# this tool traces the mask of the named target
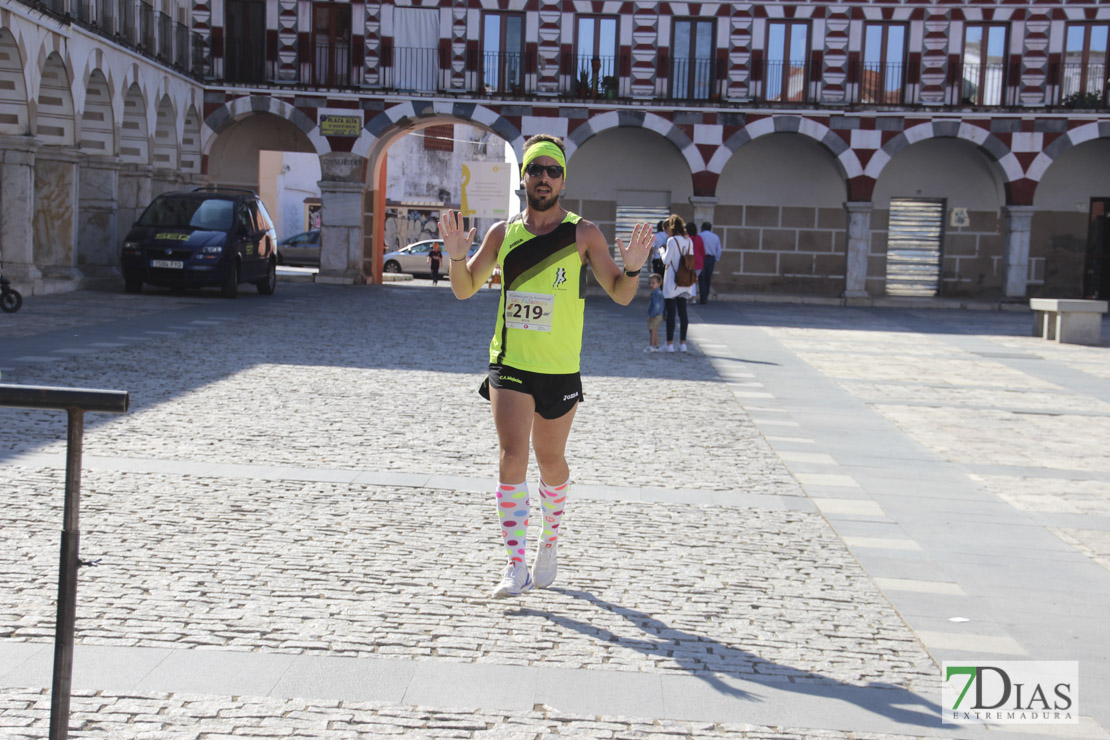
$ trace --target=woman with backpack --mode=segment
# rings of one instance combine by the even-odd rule
[[[666,321],[666,352],[674,352],[675,316],[677,312],[680,326],[680,338],[679,351],[687,352],[686,338],[688,326],[687,301],[696,295],[696,273],[694,267],[693,241],[686,235],[685,220],[673,213],[664,223],[667,238],[663,254],[665,270],[663,290]]]

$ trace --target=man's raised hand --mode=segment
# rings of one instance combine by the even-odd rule
[[[465,259],[478,230],[474,226],[466,233],[462,213],[449,210],[442,214],[438,222],[440,235],[444,242],[444,248],[452,260]]]
[[[627,249],[619,236],[616,241],[622,257],[624,269],[631,272],[640,270],[647,259],[654,241],[654,234],[652,225],[648,223],[641,223],[634,226]]]

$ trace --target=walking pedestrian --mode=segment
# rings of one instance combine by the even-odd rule
[[[663,320],[664,308],[664,300],[662,288],[662,277],[654,272],[649,278],[649,284],[651,291],[648,308],[649,345],[644,352],[660,352],[660,347],[658,329]]]
[[[663,250],[667,237],[665,230],[665,220],[660,220],[657,225],[657,229],[652,247],[652,273],[663,276],[665,268],[662,257]]]
[[[438,243],[433,242],[427,260],[428,264],[430,265],[431,277],[433,285],[437,285],[440,278],[439,272],[442,256],[442,252]]]
[[[695,297],[700,297],[700,284],[701,276],[704,264],[705,250],[703,242],[701,238],[698,234],[697,226],[693,222],[686,224],[686,235],[690,237],[694,256],[694,266],[696,274],[695,293]]]
[[[686,234],[685,221],[676,214],[672,214],[665,222],[667,237],[663,258],[666,268],[663,286],[666,323],[666,352],[674,352],[675,317],[677,312],[680,328],[680,338],[679,351],[687,352],[686,340],[688,327],[687,301],[695,295],[696,285],[682,286],[677,285],[675,280],[677,268],[682,257],[692,253],[692,242]]]
[[[557,537],[569,490],[570,470],[564,451],[582,389],[579,372],[585,300],[583,292],[588,264],[601,287],[617,304],[628,305],[637,293],[641,267],[649,256],[652,242],[651,224],[636,224],[627,247],[619,237],[616,241],[624,267],[617,265],[598,226],[565,209],[559,201],[566,182],[566,157],[562,139],[541,134],[526,140],[521,175],[528,202],[524,212],[491,226],[474,256],[466,258],[477,229],[466,230],[461,214],[447,210],[438,224],[450,262],[449,277],[454,294],[460,299],[470,298],[499,266],[502,278],[496,327],[489,349],[489,373],[479,392],[490,400],[499,446],[499,479],[494,493],[508,563],[491,597],[500,598],[519,595],[535,587],[545,588],[555,580],[557,566]],[[530,574],[525,564],[530,507],[526,480],[530,440],[540,474],[539,489],[543,518],[542,539]]]
[[[708,222],[702,222],[700,235],[705,251],[705,256],[702,271],[699,275],[698,288],[699,304],[704,304],[708,302],[712,276],[716,262],[722,257],[722,245],[719,237],[712,232],[712,224]]]

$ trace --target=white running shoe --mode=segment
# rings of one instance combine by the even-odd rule
[[[688,352],[687,344],[684,342],[680,344],[679,351],[684,352]]]
[[[665,351],[669,353],[673,353],[675,350],[673,344],[667,344],[666,347]]]
[[[490,598],[499,598],[514,597],[532,589],[533,585],[532,577],[523,563],[509,563],[503,573],[501,581],[492,593]]]
[[[653,346],[649,346],[643,350],[646,353],[653,353],[658,351],[659,350],[655,347]]]
[[[557,542],[545,543],[539,547],[532,569],[532,579],[536,588],[546,588],[554,582],[557,570]]]

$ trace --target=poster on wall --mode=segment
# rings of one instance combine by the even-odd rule
[[[462,181],[461,212],[464,217],[491,217],[501,220],[508,218],[508,205],[511,169],[509,165],[503,162],[478,161],[462,163]]]

